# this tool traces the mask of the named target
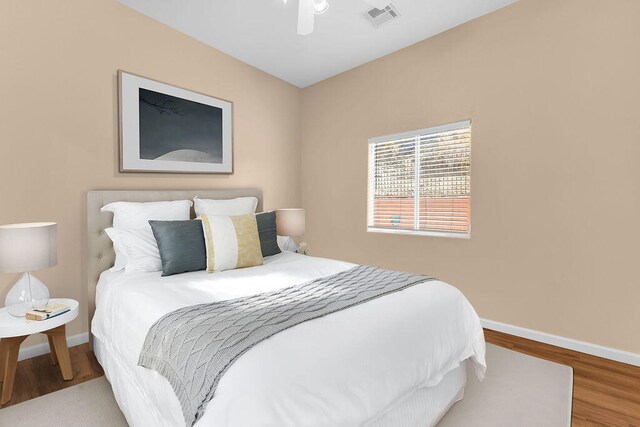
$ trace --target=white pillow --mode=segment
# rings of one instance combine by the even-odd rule
[[[195,212],[197,217],[206,216],[235,216],[255,213],[258,203],[258,199],[254,197],[241,197],[233,199],[220,200],[206,199],[201,199],[195,196],[194,200],[195,206]]]
[[[108,204],[101,209],[102,212],[108,211],[114,213],[113,224],[113,228],[130,230],[135,229],[139,230],[144,229],[151,230],[148,220],[190,220],[190,210],[192,203],[190,200],[180,200],[178,201],[144,202],[116,202]]]
[[[160,256],[156,241],[151,230],[138,230],[132,229],[130,230],[111,228],[104,230],[113,242],[115,251],[125,256],[125,263],[124,268],[125,272],[145,272],[162,271],[162,266]],[[115,264],[118,265],[118,259]]]
[[[121,245],[117,245],[114,243],[115,259],[114,266],[108,270],[111,271],[119,271],[125,269],[127,262],[127,257],[125,252],[123,252]],[[114,240],[109,236],[113,242]],[[109,235],[109,233],[106,234]]]
[[[158,271],[156,260],[160,260],[159,253],[148,220],[190,220],[190,209],[192,204],[191,200],[180,200],[178,201],[144,202],[115,202],[102,207],[101,212],[113,212],[113,228],[107,233],[113,242],[116,258],[111,271],[118,271],[124,269],[128,271]],[[114,230],[121,230],[133,232],[124,238]],[[144,230],[144,234],[134,232]],[[133,257],[129,256],[130,251],[134,253]],[[152,242],[148,242],[151,237]],[[132,244],[132,248],[127,247]]]

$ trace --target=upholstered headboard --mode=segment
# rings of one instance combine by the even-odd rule
[[[104,230],[112,225],[113,216],[110,212],[102,213],[101,208],[110,203],[118,201],[139,202],[182,200],[192,199],[197,196],[204,199],[228,199],[239,197],[253,196],[258,199],[257,212],[262,211],[262,191],[258,189],[216,189],[212,190],[159,191],[155,190],[149,191],[89,191],[87,195],[87,246],[86,269],[88,292],[88,313],[89,327],[95,311],[95,300],[96,288],[100,274],[112,266],[115,259],[115,254],[112,243]]]

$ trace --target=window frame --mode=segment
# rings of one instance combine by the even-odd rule
[[[370,138],[368,140],[367,151],[367,166],[368,170],[367,189],[367,219],[366,228],[368,233],[392,234],[422,236],[445,237],[450,238],[467,239],[471,239],[471,209],[469,209],[469,225],[467,233],[459,233],[447,231],[423,230],[416,230],[401,228],[396,229],[390,228],[383,228],[370,226],[373,222],[374,208],[373,210],[375,187],[375,175],[373,171],[374,159],[376,157],[371,155],[371,146],[376,144],[411,138],[418,138],[428,134],[444,132],[460,129],[466,127],[472,128],[472,123],[471,119],[410,131],[394,134]],[[472,135],[469,142],[469,203],[471,206],[471,197],[472,143]],[[414,173],[419,176],[419,168],[415,168]]]

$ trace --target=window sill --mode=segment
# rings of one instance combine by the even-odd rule
[[[447,232],[425,231],[421,231],[400,229],[396,229],[378,228],[368,227],[366,232],[373,233],[391,234],[406,235],[423,236],[442,237],[450,238],[467,239],[471,239],[470,233],[455,233]]]

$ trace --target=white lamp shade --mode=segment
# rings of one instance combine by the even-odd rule
[[[55,266],[57,262],[57,223],[27,223],[25,224],[13,224],[0,226],[0,272],[8,273],[29,272]]]
[[[278,209],[276,212],[276,226],[278,235],[285,236],[298,237],[304,235],[305,231],[305,209]]]

